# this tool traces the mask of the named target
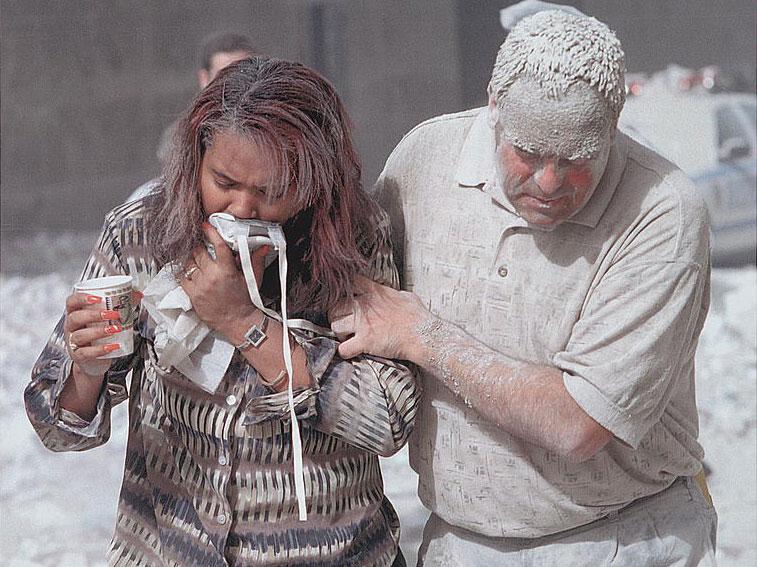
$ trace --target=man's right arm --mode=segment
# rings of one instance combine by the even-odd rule
[[[487,346],[453,325],[431,314],[414,294],[395,290],[364,281],[356,299],[356,310],[352,329],[343,329],[353,336],[340,345],[339,354],[346,359],[361,353],[410,361],[438,379],[452,392],[490,421],[512,435],[576,461],[589,459],[611,439],[612,434],[593,419],[574,401],[564,386],[562,372],[556,368],[519,362]]]

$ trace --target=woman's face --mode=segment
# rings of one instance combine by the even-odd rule
[[[278,199],[269,200],[266,195],[270,184],[275,178],[271,169],[271,165],[255,143],[248,138],[235,132],[227,130],[215,133],[212,143],[206,150],[202,159],[200,170],[200,189],[202,205],[207,215],[218,212],[225,212],[241,219],[256,219],[282,224],[298,212],[291,190]]]

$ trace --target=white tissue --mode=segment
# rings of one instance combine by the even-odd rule
[[[234,346],[219,336],[203,322],[199,318],[193,310],[190,299],[173,275],[177,267],[171,264],[163,267],[157,275],[146,285],[141,303],[155,323],[155,333],[154,346],[160,367],[174,367],[206,391],[214,393],[223,378],[234,354]]]

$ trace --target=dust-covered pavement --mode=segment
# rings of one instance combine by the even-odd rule
[[[61,270],[57,255],[50,252],[43,263],[36,262],[21,270],[4,254],[3,271],[10,265],[14,273],[0,273],[0,430],[3,436],[0,445],[0,553],[4,566],[61,566],[82,567],[102,565],[114,523],[116,505],[123,464],[126,427],[125,404],[114,409],[112,439],[103,447],[82,453],[51,453],[42,446],[25,417],[22,394],[30,369],[61,312],[63,303],[80,267]],[[757,565],[757,435],[757,271],[752,267],[713,271],[713,305],[702,338],[697,361],[701,435],[711,473],[709,483],[720,516],[719,551],[720,566]],[[426,513],[415,495],[416,475],[408,466],[406,449],[394,457],[382,460],[386,490],[402,520],[402,548],[412,566]]]

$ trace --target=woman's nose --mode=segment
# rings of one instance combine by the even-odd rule
[[[242,190],[235,191],[230,203],[225,211],[240,219],[249,219],[258,218],[258,199],[250,191]]]
[[[565,176],[564,168],[560,167],[555,160],[546,160],[537,172],[534,179],[544,195],[548,196],[558,191],[562,186]]]

